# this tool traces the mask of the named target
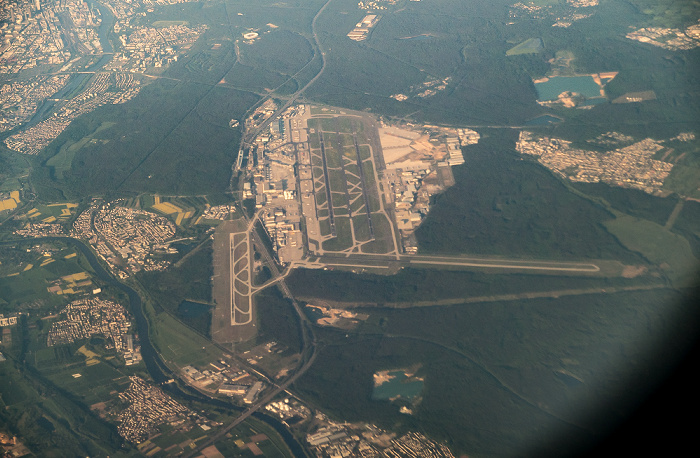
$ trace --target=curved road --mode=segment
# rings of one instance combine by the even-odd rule
[[[328,0],[319,10],[313,18],[311,27],[312,31],[312,35],[318,50],[321,56],[322,65],[319,71],[309,82],[296,92],[290,96],[290,98],[264,122],[250,132],[245,135],[240,145],[238,155],[242,158],[242,153],[248,143],[254,138],[275,119],[288,108],[312,85],[318,80],[325,70],[326,66],[326,58],[316,31],[316,21],[325,9],[333,0]],[[234,170],[234,174],[240,170],[240,163],[238,160]],[[261,103],[272,96],[270,94],[258,103]]]

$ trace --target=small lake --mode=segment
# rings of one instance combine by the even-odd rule
[[[601,86],[596,83],[592,76],[576,76],[572,77],[551,77],[548,81],[534,84],[538,94],[538,100],[543,101],[547,101],[556,100],[561,93],[566,92],[575,92],[587,98],[591,98],[600,97]]]
[[[393,378],[373,388],[372,400],[387,400],[399,397],[407,400],[411,400],[420,394],[422,391],[424,383],[422,380],[409,380],[404,371],[399,370],[388,373]]]

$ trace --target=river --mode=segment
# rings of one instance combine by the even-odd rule
[[[79,240],[67,237],[43,237],[39,238],[7,242],[0,242],[0,246],[5,245],[16,245],[22,243],[61,242],[73,244],[85,256],[99,279],[110,285],[119,289],[128,295],[130,303],[130,309],[135,319],[137,327],[143,360],[149,373],[155,382],[161,385],[162,389],[179,398],[239,412],[245,409],[217,399],[211,398],[196,392],[185,391],[175,383],[166,383],[169,379],[178,377],[165,364],[153,346],[150,340],[148,321],[144,313],[142,300],[136,290],[119,281],[102,266],[95,255],[87,245]],[[303,448],[283,423],[277,419],[260,412],[255,412],[253,416],[274,428],[283,439],[285,443],[296,457],[307,457]]]

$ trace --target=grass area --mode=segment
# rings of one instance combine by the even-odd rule
[[[352,146],[345,146],[343,149],[343,156],[350,160],[354,163],[356,162],[357,154],[354,145],[350,145]]]
[[[0,192],[8,192],[20,190],[29,172],[29,164],[23,154],[11,151],[3,147],[0,147]]]
[[[347,215],[347,195],[343,192],[332,192],[332,201],[334,210],[334,214],[343,215]]]
[[[347,185],[345,178],[341,170],[337,170],[329,169],[328,172],[328,176],[330,184],[331,191],[339,192],[344,194],[346,189]]]
[[[325,236],[330,235],[331,232],[330,227],[330,223],[328,218],[321,220],[319,220],[320,231],[320,235]]]
[[[364,205],[364,200],[361,196],[355,200],[351,205],[351,209],[354,215],[357,214],[361,209],[363,213],[365,212]],[[351,193],[351,198],[353,198],[353,196]]]
[[[357,241],[366,241],[370,239],[370,236],[368,223],[368,219],[366,214],[357,214],[352,217],[353,226],[354,230],[355,237]]]
[[[541,38],[530,38],[515,46],[507,51],[506,52],[506,56],[529,54],[536,54],[542,51],[544,46],[543,45]]]
[[[205,366],[210,362],[222,359],[222,352],[208,340],[193,331],[167,313],[159,313],[152,320],[151,338],[154,345],[158,350],[165,361],[180,368],[189,365]]]
[[[189,22],[185,20],[159,20],[152,23],[152,26],[156,28],[161,28],[180,25],[189,25]]]
[[[365,162],[363,162],[363,166],[365,182],[365,190],[367,193],[371,212],[379,212],[381,207],[380,206],[378,191],[376,187],[376,182],[374,176],[374,169],[372,164],[369,160]]]
[[[605,222],[605,227],[613,234],[629,249],[640,253],[651,262],[666,270],[670,278],[681,282],[695,278],[700,262],[697,258],[693,256],[691,247],[688,241],[680,235],[672,233],[659,224],[646,220],[625,215]]]
[[[340,251],[352,247],[352,237],[349,217],[335,217],[336,237],[323,242],[323,249],[326,251]],[[323,226],[321,229],[323,235]]]
[[[326,146],[325,147],[326,162],[329,172],[334,169],[339,169],[341,166],[341,157],[337,150],[335,146],[335,142],[331,142],[330,138],[326,138],[325,141]],[[332,135],[326,134],[325,137],[329,137]]]
[[[359,145],[360,156],[363,161],[370,158],[371,157],[370,148],[368,145]]]
[[[387,253],[394,250],[394,246],[390,223],[385,215],[381,213],[372,213],[372,221],[375,240],[367,244],[362,247],[363,252],[370,253]]]
[[[95,138],[100,132],[116,125],[116,122],[108,121],[104,121],[91,133],[76,141],[69,139],[61,146],[57,153],[46,161],[46,166],[51,167],[57,179],[63,179],[66,172],[70,171],[74,157],[79,150],[89,143],[98,144],[103,141]]]
[[[100,402],[106,402],[115,399],[114,391],[123,391],[128,385],[128,376],[105,362],[101,362],[97,364],[68,367],[53,371],[46,375],[47,379],[69,392],[87,406]],[[75,378],[73,374],[80,374],[80,377]]]

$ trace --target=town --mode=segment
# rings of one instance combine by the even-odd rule
[[[319,458],[328,458],[354,456],[358,456],[366,458],[375,457],[404,458],[455,458],[447,446],[432,440],[417,432],[409,432],[399,437],[394,433],[388,432],[373,425],[364,423],[352,424],[334,422],[318,411],[313,419],[318,425],[315,432],[306,435],[306,441],[311,447],[312,452]]]
[[[143,270],[149,271],[165,269],[169,265],[167,261],[154,258],[153,253],[172,253],[177,252],[166,242],[175,236],[175,225],[168,219],[143,210],[124,207],[122,200],[105,203],[99,200],[94,200],[89,208],[80,214],[73,225],[72,236],[88,241],[98,254],[120,278],[127,278],[130,274]]]
[[[127,406],[123,408],[117,408],[113,414],[119,423],[118,430],[120,435],[132,443],[139,444],[156,434],[158,426],[166,424],[174,428],[173,432],[186,432],[198,426],[205,432],[218,425],[179,403],[166,394],[158,387],[151,384],[136,376],[129,377],[131,382],[127,390],[119,394],[119,400]],[[149,443],[146,448],[141,448],[140,452],[151,455],[156,453],[160,450],[155,444]]]
[[[141,76],[147,72],[158,72],[173,62],[195,42],[207,28],[202,25],[190,27],[184,24],[156,23],[157,28],[138,25],[131,20],[153,10],[153,5],[168,5],[185,2],[181,0],[138,1],[130,2],[116,0],[103,4],[89,4],[80,0],[65,0],[49,2],[19,0],[7,4],[1,13],[0,74],[17,75],[14,80],[0,85],[0,131],[15,130],[4,142],[10,149],[27,154],[37,154],[66,129],[74,119],[103,105],[124,103],[138,94],[142,84]],[[99,8],[108,8],[116,19],[113,29],[120,42],[120,49],[114,52],[106,41],[102,42],[97,33],[104,19]],[[77,86],[83,88],[78,94],[66,99]]]
[[[658,152],[664,148],[659,142],[649,138],[625,147],[603,153],[572,148],[570,141],[547,137],[537,137],[528,131],[522,131],[515,149],[520,153],[537,157],[540,163],[560,176],[572,181],[585,182],[602,182],[622,187],[639,189],[651,194],[660,194],[665,179],[673,168],[673,164],[651,158]]]
[[[700,46],[700,23],[692,25],[683,30],[676,28],[650,27],[641,28],[627,34],[626,37],[629,39],[649,44],[673,51],[682,50],[688,50]]]
[[[125,102],[133,97],[139,92],[140,84],[130,74],[114,74],[106,72],[99,72],[91,79],[89,84],[82,92],[60,108],[53,116],[25,130],[12,135],[5,140],[7,147],[16,151],[28,154],[37,154],[62,132],[63,132],[74,119],[81,115],[92,111],[99,106],[109,103],[116,104]],[[110,87],[116,87],[118,91],[111,91]]]
[[[127,365],[132,365],[141,361],[140,348],[134,344],[134,336],[129,332],[132,324],[123,306],[112,301],[94,298],[76,300],[68,304],[58,315],[64,318],[53,323],[47,337],[47,347],[68,344],[97,335],[103,336],[108,342],[104,348],[108,350],[114,349],[119,355],[123,357]]]

